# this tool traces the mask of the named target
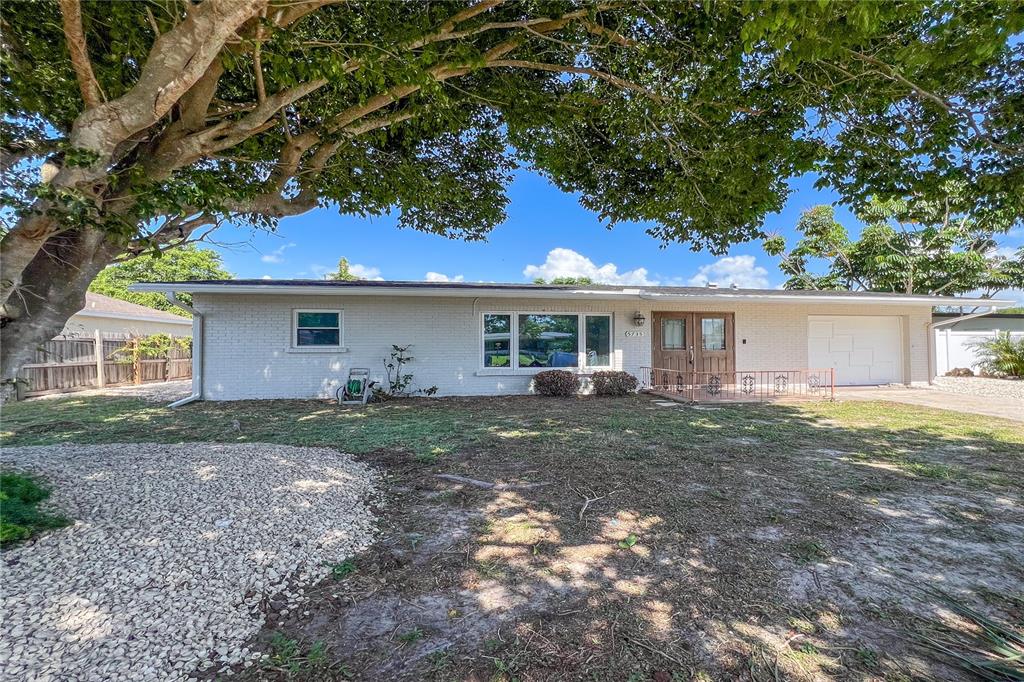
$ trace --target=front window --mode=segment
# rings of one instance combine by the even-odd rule
[[[535,369],[584,367],[589,368],[606,368],[612,365],[612,317],[608,314],[494,313],[486,313],[482,316],[483,330],[483,368]]]
[[[585,357],[587,367],[606,367],[611,365],[611,318],[607,315],[586,315]]]
[[[307,311],[297,310],[295,314],[295,333],[294,342],[296,347],[339,347],[341,342],[341,311]]]
[[[486,314],[484,318],[484,367],[509,367],[511,359],[511,315],[503,314]]]
[[[518,352],[519,367],[578,367],[579,325],[579,315],[550,315],[529,314],[519,315]]]

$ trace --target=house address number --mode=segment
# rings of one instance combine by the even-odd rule
[[[645,332],[641,330],[628,330],[624,332],[626,337],[643,337],[645,334]]]

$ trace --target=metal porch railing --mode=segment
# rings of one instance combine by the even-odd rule
[[[835,396],[835,368],[815,369],[699,372],[680,369],[641,367],[641,389],[694,402],[764,402],[783,399],[808,399],[833,400]]]

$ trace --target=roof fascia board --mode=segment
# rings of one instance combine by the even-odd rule
[[[166,285],[140,283],[128,287],[134,291],[185,291],[190,293],[243,294],[351,296],[394,296],[492,298],[546,298],[559,299],[570,298],[609,299],[638,298],[639,289],[617,291],[587,290],[532,290],[527,288],[517,289],[462,289],[423,287],[410,288],[373,286],[369,287],[348,286],[335,288],[319,286],[231,285],[196,285],[185,287],[170,287]]]
[[[399,296],[422,297],[586,299],[665,301],[721,302],[726,301],[755,301],[759,303],[854,304],[981,306],[1008,307],[1016,305],[1015,301],[992,299],[916,296],[845,296],[822,294],[811,295],[761,294],[738,292],[730,290],[709,290],[707,294],[665,293],[637,288],[627,288],[617,291],[576,289],[554,290],[540,290],[529,288],[475,288],[351,286],[337,287],[290,285],[259,285],[203,284],[171,286],[159,283],[138,283],[130,286],[129,290],[155,292],[186,291],[190,293],[293,295],[343,296]]]

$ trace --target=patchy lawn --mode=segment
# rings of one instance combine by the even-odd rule
[[[18,404],[4,408],[3,445],[145,441],[272,442],[333,447],[359,455],[389,476],[389,494],[380,541],[372,550],[333,569],[301,612],[273,613],[259,643],[274,655],[260,672],[238,670],[241,676],[322,679],[552,680],[819,679],[906,679],[963,675],[946,658],[920,645],[922,636],[949,641],[948,626],[968,633],[969,624],[924,587],[940,589],[985,613],[1015,623],[1024,619],[1024,508],[1019,477],[1024,458],[1024,429],[996,419],[883,403],[661,408],[642,396],[618,399],[503,399],[407,401],[350,410],[315,400],[194,404],[173,411],[143,401],[82,398]],[[439,478],[439,473],[510,485],[490,490]]]

